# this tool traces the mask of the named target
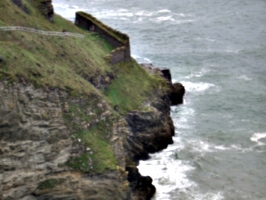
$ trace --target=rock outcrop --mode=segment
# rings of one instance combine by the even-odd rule
[[[89,173],[87,170],[97,166],[97,160],[89,157],[76,168],[71,167],[68,163],[71,157],[78,159],[81,154],[87,151],[89,155],[96,154],[95,149],[86,147],[82,143],[81,139],[77,138],[69,126],[65,123],[64,112],[70,112],[66,105],[69,98],[66,92],[58,90],[51,90],[37,89],[32,86],[19,83],[10,85],[6,82],[0,82],[0,181],[0,199],[106,199],[128,199],[129,191],[127,177],[125,170],[111,170],[101,174]],[[82,167],[84,163],[87,173],[82,173]],[[77,120],[78,116],[73,115],[72,120]],[[82,103],[82,97],[75,100]],[[104,116],[102,114],[96,117],[99,118]]]
[[[171,101],[171,105],[175,105],[182,104],[183,102],[183,97],[185,93],[185,87],[180,83],[176,83],[172,84],[171,88],[172,88],[170,96]]]
[[[37,0],[34,2],[36,6],[37,5],[39,11],[47,20],[52,21],[53,19],[54,11],[52,3],[52,0]],[[13,0],[14,3],[21,9],[25,12],[29,14],[30,14],[30,12],[26,4],[24,4],[24,2],[20,0]]]
[[[38,2],[39,6],[38,7],[40,11],[44,16],[47,20],[52,21],[53,19],[54,11],[52,3],[52,0],[39,0]]]
[[[147,63],[149,64],[142,64],[140,65],[150,73],[157,74],[159,74],[165,78],[168,82],[170,90],[169,96],[171,103],[172,107],[174,105],[178,105],[183,103],[183,98],[185,94],[185,87],[180,83],[172,83],[172,79],[170,70],[166,68],[157,68],[152,65],[153,64]]]
[[[163,149],[172,143],[172,137],[174,129],[170,114],[170,105],[169,94],[162,90],[155,91],[152,100],[144,104],[146,111],[134,111],[129,113],[122,119],[111,125],[115,118],[107,104],[96,97],[90,100],[97,109],[93,109],[86,99],[79,97],[72,98],[65,91],[53,89],[37,89],[29,84],[16,83],[11,85],[4,81],[0,85],[0,162],[1,194],[0,199],[110,199],[131,199],[135,200],[148,199],[154,194],[155,190],[150,177],[142,177],[139,173],[137,167],[139,159],[148,159],[149,154]],[[94,173],[97,167],[97,160],[92,155],[98,150],[88,146],[81,136],[76,132],[89,130],[102,122],[111,126],[104,126],[105,130],[110,128],[110,132],[105,135],[106,139],[111,141],[118,170],[112,170],[102,173]],[[73,111],[73,106],[77,109],[82,108],[87,117],[94,116],[87,122],[81,119],[81,111]]]

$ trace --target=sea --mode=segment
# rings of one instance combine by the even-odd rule
[[[140,63],[151,63],[157,67],[166,67],[171,70],[173,82],[180,82],[186,87],[186,94],[184,98],[184,104],[170,108],[175,127],[174,143],[164,150],[158,153],[152,154],[150,159],[146,161],[141,161],[138,168],[141,174],[151,176],[157,189],[153,200],[266,200],[266,0],[130,0],[53,0],[55,12],[68,19],[74,21],[76,11],[86,11],[110,26],[129,35],[130,39],[132,56]]]

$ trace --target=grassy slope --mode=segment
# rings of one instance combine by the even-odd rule
[[[56,14],[52,23],[48,21],[39,13],[35,6],[36,0],[22,0],[23,4],[29,11],[29,15],[15,5],[11,0],[0,0],[0,26],[22,26],[49,31],[60,31],[65,30],[86,35],[85,39],[70,37],[48,36],[19,31],[0,31],[0,55],[4,60],[0,65],[0,79],[8,79],[10,82],[22,80],[31,82],[40,87],[49,86],[49,87],[65,89],[71,93],[83,95],[97,94],[108,101],[111,107],[117,106],[120,113],[122,115],[133,109],[140,109],[143,102],[150,96],[152,91],[157,87],[164,84],[161,78],[152,76],[148,74],[133,60],[129,63],[123,63],[112,67],[103,57],[111,52],[111,46],[96,34],[92,34],[79,28]],[[105,124],[99,124],[92,129],[86,132],[78,131],[77,136],[83,138],[86,144],[91,147],[98,149],[97,172],[101,172],[108,168],[114,169],[114,160],[107,142],[101,134],[103,129],[107,129]],[[111,72],[116,76],[105,93],[96,89],[92,84],[82,77],[95,77],[106,73]],[[73,168],[85,171],[78,165],[85,160],[87,155],[83,155],[75,161],[73,159],[70,164]],[[104,152],[103,152],[98,148],[102,148]]]
[[[88,93],[92,88],[90,84],[81,77],[85,75],[92,77],[110,70],[110,67],[103,58],[111,49],[105,42],[96,35],[88,34],[76,27],[71,23],[56,15],[53,22],[51,23],[44,19],[36,9],[30,6],[30,16],[20,9],[9,0],[2,0],[0,3],[1,12],[0,13],[0,24],[3,26],[16,26],[16,25],[52,31],[61,31],[64,29],[70,32],[82,33],[86,35],[85,39],[70,37],[46,36],[26,32],[18,31],[1,32],[0,37],[0,53],[5,61],[1,66],[0,70],[14,78],[18,75],[23,77],[33,82],[38,85],[48,85],[53,87],[68,88],[84,93]]]

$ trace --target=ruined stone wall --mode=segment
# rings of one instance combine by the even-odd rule
[[[130,47],[129,37],[127,35],[115,30],[108,26],[104,24],[97,19],[91,15],[83,12],[77,12],[76,15],[75,24],[78,26],[90,31],[98,33],[101,37],[105,39],[114,49],[115,50],[111,52],[111,54],[107,56],[111,64],[116,64],[122,62],[130,61],[131,58]]]

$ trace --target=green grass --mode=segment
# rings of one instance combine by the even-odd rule
[[[111,145],[109,143],[110,136],[112,129],[113,122],[115,121],[114,116],[112,115],[104,121],[94,122],[92,123],[93,119],[98,119],[105,110],[98,107],[94,105],[97,104],[96,100],[91,100],[86,104],[82,106],[78,106],[73,103],[69,103],[70,107],[69,112],[64,114],[65,121],[72,133],[74,140],[73,140],[76,145],[81,145],[87,149],[88,147],[89,150],[84,151],[78,156],[70,158],[67,162],[66,165],[76,170],[79,170],[88,173],[100,173],[106,170],[116,170],[117,166],[115,157],[113,153]],[[89,130],[85,130],[81,128],[81,123],[85,122],[90,124]],[[85,114],[86,109],[96,114],[92,116]],[[75,118],[71,117],[75,115]]]
[[[59,184],[63,184],[61,183],[65,182],[65,179],[48,179],[40,183],[37,189],[43,190],[48,189],[52,189],[58,185]]]
[[[0,35],[0,54],[6,62],[0,65],[0,73],[3,72],[13,77],[24,77],[24,79],[42,86],[48,86],[63,88],[61,89],[69,88],[80,91],[82,93],[87,93],[88,89],[92,90],[91,84],[86,80],[83,77],[91,78],[110,71],[110,67],[103,57],[110,51],[110,47],[101,39],[94,35],[89,35],[84,39],[68,37],[44,36],[32,33],[18,32],[3,32],[5,33]]]
[[[114,67],[117,75],[117,78],[113,81],[108,90],[106,94],[108,99],[112,106],[116,108],[121,114],[125,114],[132,110],[137,110],[142,109],[142,103],[152,96],[152,92],[158,87],[162,86],[166,83],[161,77],[157,76],[152,76],[149,74],[142,68],[138,65],[134,59],[132,59],[132,63],[123,63],[119,64]]]
[[[79,131],[76,136],[89,148],[90,148],[90,152],[84,152],[79,156],[74,158],[70,158],[67,162],[66,165],[74,169],[89,173],[101,173],[107,170],[116,170],[117,168],[117,163],[111,147],[107,140],[102,137],[103,133],[99,133],[99,129],[98,131],[96,127],[88,131]]]
[[[70,112],[64,114],[65,123],[68,127],[71,135],[75,138],[74,142],[77,142],[77,138],[81,139],[81,145],[85,148],[90,148],[93,153],[85,151],[78,156],[70,158],[66,164],[76,170],[88,173],[100,173],[106,170],[116,170],[116,160],[109,141],[112,130],[112,125],[121,117],[132,110],[143,109],[143,103],[153,97],[157,89],[166,86],[166,82],[160,77],[148,74],[143,68],[138,65],[133,58],[131,62],[123,63],[113,66],[105,60],[106,55],[113,51],[112,46],[97,34],[88,32],[77,27],[72,23],[55,14],[53,22],[46,20],[36,8],[39,1],[29,0],[23,0],[23,4],[29,12],[28,14],[19,8],[10,0],[0,0],[0,26],[22,26],[49,31],[61,31],[64,29],[68,31],[85,35],[85,38],[64,37],[39,35],[38,34],[19,31],[0,32],[0,55],[4,61],[0,63],[0,80],[9,80],[10,83],[20,81],[32,83],[38,87],[45,87],[58,88],[68,91],[71,97],[87,98],[88,102],[85,106],[77,106],[69,101],[70,107]],[[101,101],[105,99],[109,103],[107,110],[111,111],[111,116],[104,121],[93,123],[95,116],[88,116],[85,112],[89,107],[95,114],[96,118],[100,118],[100,115],[105,111],[95,106]],[[96,88],[88,81],[92,78],[104,77],[108,73],[113,74],[114,78],[106,90],[102,91]],[[84,121],[92,125],[86,130],[82,129],[81,124]],[[115,107],[118,112],[111,110]],[[89,164],[92,159],[92,166]]]
[[[25,5],[31,10],[30,14],[26,13],[9,0],[2,0],[0,3],[0,14],[1,24],[5,26],[13,26],[17,25],[49,31],[60,31],[65,30],[86,35],[85,39],[70,37],[48,36],[20,31],[11,31],[5,32],[1,31],[0,38],[0,56],[4,58],[5,62],[0,65],[0,73],[7,74],[15,79],[18,77],[22,77],[28,81],[40,86],[45,86],[58,87],[63,89],[68,88],[79,91],[79,93],[86,93],[93,90],[93,86],[86,80],[83,77],[91,78],[111,71],[111,65],[106,62],[104,58],[106,54],[110,53],[112,49],[110,44],[106,43],[102,38],[95,34],[91,34],[86,31],[80,29],[70,22],[55,14],[53,23],[46,20],[35,8],[31,0],[24,0]]]

